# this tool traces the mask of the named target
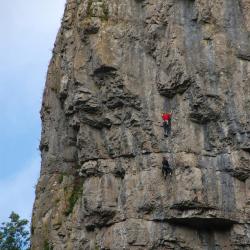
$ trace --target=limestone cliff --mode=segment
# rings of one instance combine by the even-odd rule
[[[36,190],[32,224],[32,250],[62,249],[111,250],[129,249],[133,250],[182,249],[250,249],[250,35],[250,0],[68,0],[48,71],[41,112],[43,126],[40,148],[42,156],[41,174]],[[166,139],[163,135],[161,113],[173,110],[172,135]],[[174,170],[173,175],[164,179],[161,170],[162,156],[167,156]]]

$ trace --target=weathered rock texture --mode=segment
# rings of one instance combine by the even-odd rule
[[[32,227],[32,249],[91,249],[115,250],[126,249],[146,250],[153,249],[250,249],[250,50],[250,0],[68,0],[61,27],[56,42],[48,72],[41,113],[43,127],[40,147],[42,155],[41,175],[36,190],[36,200],[34,205]],[[173,110],[172,137],[164,138],[161,123],[161,112]],[[168,156],[170,163],[174,168],[174,173],[165,180],[161,172],[162,156]]]

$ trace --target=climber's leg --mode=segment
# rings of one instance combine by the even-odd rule
[[[172,168],[169,167],[168,170],[168,172],[171,176],[172,174]]]
[[[164,174],[163,174],[165,179],[166,179],[169,173],[169,167],[166,165],[164,165],[163,168]]]
[[[165,166],[162,166],[162,173],[164,178],[166,178],[166,171]]]
[[[169,122],[165,121],[163,123],[164,132],[164,136],[168,136],[168,123]]]

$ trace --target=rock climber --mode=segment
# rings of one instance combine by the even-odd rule
[[[172,111],[169,113],[162,113],[163,124],[164,132],[164,136],[168,137],[169,134],[170,136],[171,128],[171,123]]]
[[[162,164],[162,172],[165,178],[166,178],[168,174],[171,175],[172,175],[172,170],[168,162],[167,157],[163,157]]]

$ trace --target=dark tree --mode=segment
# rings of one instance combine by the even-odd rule
[[[0,249],[3,250],[29,250],[30,248],[30,234],[28,230],[27,231],[28,220],[22,219],[21,220],[19,215],[13,212],[12,212],[10,216],[9,215],[10,221],[11,222],[2,223],[2,225],[0,228]]]

